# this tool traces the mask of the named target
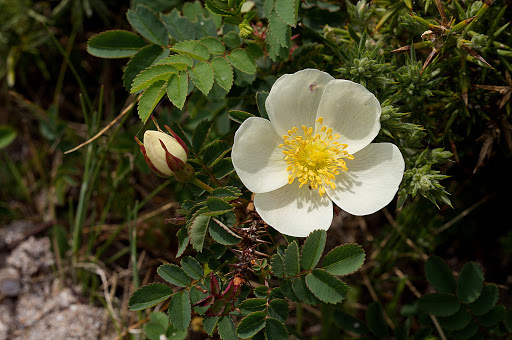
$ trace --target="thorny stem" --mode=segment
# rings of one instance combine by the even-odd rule
[[[214,189],[205,183],[200,180],[196,178],[194,178],[191,183],[194,184],[199,187],[210,193],[212,193]]]

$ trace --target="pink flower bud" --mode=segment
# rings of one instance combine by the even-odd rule
[[[157,174],[167,177],[173,176],[174,173],[184,168],[188,157],[187,152],[177,140],[171,136],[165,133],[157,131],[147,130],[144,135],[144,143],[141,149],[144,148],[143,152],[148,163]]]

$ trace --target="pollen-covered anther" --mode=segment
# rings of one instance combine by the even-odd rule
[[[289,133],[283,136],[284,143],[279,145],[285,155],[285,160],[288,164],[287,169],[289,173],[288,181],[290,185],[297,179],[301,187],[308,185],[310,189],[318,190],[321,197],[326,191],[326,186],[335,189],[334,179],[336,175],[339,175],[340,171],[348,171],[346,163],[342,158],[350,159],[354,159],[353,155],[344,150],[349,146],[335,141],[341,136],[338,134],[333,134],[332,128],[323,127],[323,117],[318,117],[315,128],[311,127],[301,126],[301,129],[295,127],[287,131]]]

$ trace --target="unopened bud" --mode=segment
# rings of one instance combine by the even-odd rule
[[[239,32],[239,34],[242,38],[246,38],[250,36],[253,32],[254,31],[250,24],[245,20],[239,25],[240,34]]]
[[[177,135],[173,134],[176,138],[159,131],[155,131],[147,130],[144,135],[144,144],[135,136],[136,141],[140,146],[141,150],[148,165],[156,175],[163,177],[170,177],[174,175],[179,182],[189,182],[193,180],[195,176],[195,172],[192,166],[187,163],[188,154],[188,150],[184,143]]]
[[[172,176],[177,169],[183,164],[187,162],[188,155],[184,149],[176,139],[166,133],[148,130],[144,135],[144,145],[147,157],[158,171],[167,176]],[[169,162],[169,153],[171,157]]]
[[[471,42],[473,49],[481,49],[487,46],[487,41],[488,41],[486,36],[482,34],[476,34],[472,37]]]

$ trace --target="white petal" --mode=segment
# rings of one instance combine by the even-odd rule
[[[271,122],[265,119],[256,117],[251,117],[243,122],[235,134],[232,152],[232,162],[237,173],[244,185],[251,191],[257,193],[271,191],[281,187],[288,183],[288,177],[287,164],[284,159],[285,156],[279,146],[284,140],[277,134]]]
[[[397,191],[403,176],[405,165],[402,155],[399,150],[394,144],[388,143],[372,143],[362,150],[354,154],[354,160],[346,160],[348,171],[340,173],[335,180],[336,189],[327,188],[327,193],[334,203],[344,210],[354,215],[360,216],[374,213],[387,205],[393,198]]]
[[[327,73],[314,69],[305,69],[292,74],[286,74],[280,77],[273,85],[265,104],[267,112],[271,121],[280,135],[285,135],[290,128],[297,127],[300,129],[303,124],[307,127],[313,127],[315,122],[316,112],[326,84],[334,78]]]
[[[311,190],[306,186],[300,188],[298,183],[294,182],[276,190],[266,193],[256,194],[254,198],[255,208],[265,222],[281,233],[292,236],[300,237],[304,237],[317,228],[326,230],[330,227],[333,217],[332,201],[325,194],[322,198],[316,190]]]
[[[317,117],[323,117],[325,126],[332,128],[334,132],[342,136],[336,141],[348,145],[347,151],[352,154],[366,147],[377,135],[380,129],[380,123],[381,107],[379,102],[374,95],[361,85],[347,80],[333,80],[327,84],[320,102],[317,113]]]

